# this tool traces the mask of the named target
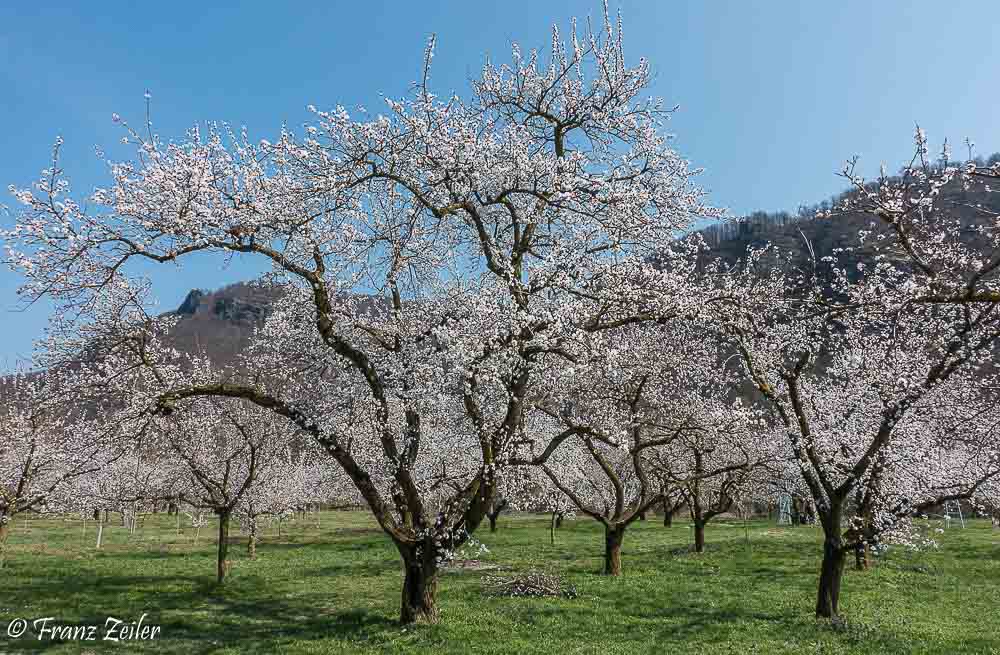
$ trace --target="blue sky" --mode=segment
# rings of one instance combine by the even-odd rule
[[[546,47],[553,21],[566,30],[570,16],[600,15],[599,1],[369,2],[116,3],[16,2],[0,4],[0,189],[8,206],[7,184],[28,185],[47,164],[52,141],[59,134],[65,138],[63,161],[78,193],[86,193],[105,178],[93,147],[112,148],[122,134],[111,120],[112,111],[137,121],[144,111],[143,90],[151,90],[155,129],[164,136],[178,135],[196,121],[221,120],[248,127],[254,138],[273,137],[283,120],[295,127],[307,119],[306,104],[379,107],[381,94],[402,96],[419,73],[421,53],[429,33],[439,35],[432,80],[437,93],[462,92],[488,52],[496,61],[506,57],[512,40],[528,47]],[[936,144],[946,135],[956,145],[968,134],[985,154],[1000,149],[1000,44],[994,32],[1000,24],[1000,3],[907,1],[623,1],[610,7],[622,9],[628,57],[649,57],[657,77],[652,92],[681,107],[669,126],[678,149],[707,172],[702,179],[714,202],[735,212],[788,209],[827,198],[843,186],[835,174],[844,158],[860,153],[868,172],[884,160],[894,167],[910,152],[912,125],[918,120]],[[0,271],[0,370],[31,353],[31,341],[41,334],[49,308],[44,305],[18,312],[17,275]],[[164,308],[174,308],[191,287],[216,287],[253,276],[260,269],[254,262],[238,261],[221,270],[218,259],[202,259],[158,277],[156,291]]]

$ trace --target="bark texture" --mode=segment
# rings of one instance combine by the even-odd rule
[[[620,526],[607,526],[605,530],[605,554],[604,575],[616,576],[621,575],[622,570],[621,559],[621,549],[625,527]]]
[[[695,551],[698,553],[703,553],[705,548],[705,521],[701,520],[694,520],[694,531]]]
[[[223,584],[230,569],[230,563],[228,559],[230,516],[229,511],[219,512],[218,550],[217,567],[217,579],[219,584]]]
[[[431,548],[425,544],[397,544],[403,558],[404,578],[401,601],[400,620],[402,624],[423,623],[437,623],[439,616],[436,603],[436,591],[439,571],[437,565],[435,554]]]
[[[824,552],[821,570],[815,616],[825,618],[834,618],[838,617],[839,599],[845,558],[840,535],[836,533],[832,535],[827,535],[824,541]]]

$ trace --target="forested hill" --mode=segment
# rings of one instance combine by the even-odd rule
[[[845,192],[827,201],[802,208],[796,213],[758,211],[738,220],[710,225],[699,232],[711,248],[710,257],[718,257],[731,264],[744,257],[748,247],[760,248],[770,244],[777,251],[792,254],[792,266],[805,268],[811,265],[810,247],[817,262],[827,256],[838,254],[843,265],[857,274],[856,263],[870,254],[859,239],[859,231],[870,230],[873,237],[889,228],[881,224],[873,224],[872,217],[859,214],[840,214],[821,219],[813,218],[818,211],[831,209],[851,192]],[[977,193],[964,190],[957,180],[944,190],[945,198],[953,202],[955,212],[970,226],[982,217],[975,207],[980,206],[993,211],[1000,211],[1000,193]],[[978,163],[982,165],[991,165],[1000,161],[1000,152]],[[843,248],[852,248],[847,252],[837,252]],[[970,230],[968,238],[974,238]],[[865,239],[868,244],[874,239]]]

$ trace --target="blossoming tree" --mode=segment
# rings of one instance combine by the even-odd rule
[[[100,469],[106,458],[113,458],[107,447],[116,428],[114,421],[104,422],[96,408],[87,406],[88,395],[81,392],[80,381],[73,373],[47,372],[31,373],[21,371],[5,379],[0,387],[0,567],[4,561],[3,557],[13,518],[21,512],[43,510],[78,478],[89,475]]]
[[[196,398],[186,401],[187,406],[167,419],[158,421],[157,439],[162,442],[175,465],[186,473],[186,482],[178,497],[195,507],[209,509],[218,516],[218,536],[217,579],[220,584],[224,582],[229,570],[228,554],[230,521],[238,506],[259,486],[275,486],[287,472],[288,452],[293,446],[295,426],[283,418],[267,410],[246,402],[214,398]]]
[[[585,343],[578,344],[572,359],[548,357],[547,392],[534,399],[524,430],[524,452],[516,461],[541,467],[552,483],[568,497],[579,512],[600,522],[605,528],[605,575],[621,574],[621,548],[626,528],[680,486],[686,487],[689,505],[695,510],[700,545],[707,516],[701,512],[702,491],[713,482],[729,493],[768,450],[752,442],[753,435],[764,434],[754,411],[724,401],[724,376],[712,342],[679,320],[662,324],[633,324],[589,335]]]
[[[898,525],[915,513],[948,499],[970,498],[998,472],[994,433],[974,430],[976,444],[962,439],[948,408],[971,406],[989,397],[994,353],[1000,334],[996,288],[999,263],[995,218],[960,219],[948,204],[947,183],[958,180],[959,172],[949,167],[933,167],[925,160],[926,140],[918,130],[916,156],[900,177],[883,176],[874,184],[866,184],[849,164],[844,173],[857,187],[846,199],[838,211],[862,212],[872,218],[871,226],[858,236],[873,242],[863,276],[852,275],[830,257],[831,278],[824,283],[794,271],[775,268],[763,273],[753,270],[760,254],[751,251],[742,272],[726,282],[732,304],[715,316],[729,343],[740,355],[747,378],[774,410],[816,506],[826,539],[815,614],[826,617],[837,616],[845,553],[862,548],[882,531],[902,536]]]
[[[436,619],[434,595],[441,560],[479,526],[494,495],[496,470],[502,466],[536,380],[537,359],[572,335],[676,313],[694,268],[678,264],[666,271],[647,270],[646,255],[663,250],[696,217],[709,214],[687,164],[669,146],[661,125],[670,108],[642,95],[651,78],[648,62],[626,63],[621,28],[606,16],[602,28],[563,39],[555,29],[548,58],[514,47],[510,64],[486,63],[467,96],[435,97],[430,86],[431,39],[420,80],[406,100],[388,100],[387,115],[314,110],[315,121],[301,137],[284,130],[275,142],[257,141],[220,125],[193,129],[179,142],[166,143],[155,133],[123,124],[136,157],[111,165],[111,183],[90,196],[88,208],[72,199],[57,161],[33,189],[15,191],[25,208],[15,228],[6,234],[16,267],[26,276],[26,297],[50,296],[67,312],[87,315],[97,298],[136,271],[135,262],[180,264],[194,253],[255,256],[273,264],[272,281],[287,290],[270,329],[286,349],[278,367],[281,388],[246,377],[178,385],[160,394],[158,404],[163,414],[196,395],[240,398],[282,415],[312,437],[345,471],[400,554],[405,570],[401,618],[405,622]],[[593,311],[566,321],[555,311],[560,298],[587,296]],[[440,466],[427,453],[460,453],[446,474],[453,484],[437,484]]]

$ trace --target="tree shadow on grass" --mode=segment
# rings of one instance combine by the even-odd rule
[[[587,599],[537,602],[535,598],[501,599],[497,602],[517,603],[526,617],[519,619],[543,629],[548,625],[566,625],[566,615],[572,615],[577,639],[582,643],[614,643],[627,652],[631,649],[641,652],[655,644],[658,652],[670,652],[672,644],[683,649],[694,642],[711,646],[704,652],[727,652],[723,646],[746,642],[744,632],[769,633],[778,642],[794,641],[815,646],[824,641],[843,644],[869,652],[887,653],[910,652],[918,645],[894,633],[858,623],[849,622],[837,624],[815,620],[807,613],[792,613],[777,609],[771,611],[749,608],[737,601],[709,607],[702,600],[687,594],[672,597],[668,604],[646,603],[627,594],[618,597],[604,592],[598,605],[587,603]],[[627,619],[610,623],[603,619],[611,611]],[[961,650],[962,638],[956,634],[955,652],[980,652]]]
[[[400,559],[393,559],[373,560],[362,562],[353,561],[349,562],[329,564],[312,571],[312,575],[322,577],[332,577],[344,575],[366,577],[376,577],[391,572],[400,574],[400,584],[402,584],[402,569]]]
[[[47,638],[40,641],[33,631],[19,639],[4,639],[3,647],[17,652],[32,653],[71,648],[78,645],[97,650],[122,646],[116,643],[100,641],[107,617],[114,617],[128,623],[135,621],[145,612],[144,625],[160,627],[158,641],[131,644],[150,652],[190,654],[232,648],[245,652],[282,653],[282,645],[292,641],[362,640],[398,627],[398,622],[386,614],[355,607],[328,608],[319,603],[315,594],[290,597],[276,596],[262,577],[240,577],[221,587],[201,576],[122,576],[102,576],[99,583],[75,578],[37,578],[17,589],[14,597],[5,599],[4,605],[21,606],[24,599],[61,599],[64,609],[48,611],[45,616],[54,615],[53,623],[72,626],[97,625],[98,641],[82,644]],[[64,602],[76,595],[86,598],[86,605]],[[5,627],[13,617],[0,617]]]

